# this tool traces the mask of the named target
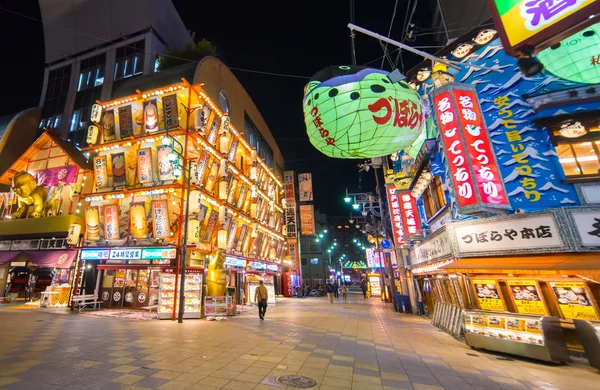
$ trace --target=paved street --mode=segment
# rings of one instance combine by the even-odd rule
[[[331,305],[323,298],[285,299],[276,307],[269,307],[266,320],[260,321],[255,310],[227,321],[190,320],[182,325],[169,321],[139,321],[76,315],[53,314],[36,310],[0,309],[0,385],[7,389],[141,389],[148,388],[171,389],[278,389],[274,377],[287,374],[300,374],[314,379],[318,384],[312,389],[502,389],[597,389],[600,377],[592,368],[580,366],[554,366],[473,351],[460,342],[431,326],[428,321],[413,315],[403,315],[390,312],[376,299],[364,300],[357,294],[349,294],[348,302]]]

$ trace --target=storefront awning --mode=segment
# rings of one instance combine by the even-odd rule
[[[52,251],[48,251],[14,251],[0,252],[0,265],[4,265],[20,255],[24,255],[27,260],[38,267],[53,268],[70,268],[78,252],[73,250]]]
[[[600,254],[596,253],[567,253],[563,254],[554,254],[530,256],[506,257],[489,257],[460,259],[456,261],[441,267],[449,272],[474,273],[550,273],[554,274],[565,273],[561,271],[579,271],[600,270]]]

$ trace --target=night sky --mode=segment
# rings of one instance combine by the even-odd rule
[[[218,47],[220,57],[229,67],[301,76],[306,78],[272,76],[237,70],[233,70],[252,98],[264,117],[282,152],[288,169],[298,172],[312,172],[316,208],[330,215],[343,215],[350,211],[342,200],[345,189],[359,191],[358,160],[344,160],[327,158],[309,144],[303,121],[302,105],[303,89],[310,76],[327,66],[350,64],[351,58],[349,31],[346,26],[349,21],[349,2],[345,0],[306,0],[299,2],[235,2],[227,6],[221,1],[173,0],[187,28],[196,32],[196,40],[207,38]],[[0,63],[0,114],[13,113],[29,107],[38,105],[43,81],[44,57],[43,29],[41,22],[0,10],[0,33],[3,38],[2,49],[3,57]],[[355,24],[384,35],[388,32],[395,2],[391,0],[355,0]],[[356,42],[357,64],[380,68],[383,51],[377,40],[357,34]],[[39,20],[40,16],[37,0],[2,0],[0,6]],[[407,0],[399,0],[391,38],[401,41]],[[427,27],[431,17],[426,4],[420,4],[413,19],[420,27]],[[374,190],[373,172],[363,173],[361,192]],[[419,57],[407,53],[402,56],[407,70],[420,61]],[[424,34],[412,45],[432,45],[432,36]],[[384,68],[390,70],[390,65],[385,63]]]

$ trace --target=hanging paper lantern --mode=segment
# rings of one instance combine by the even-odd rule
[[[597,23],[565,39],[558,44],[544,50],[538,54],[538,58],[548,71],[561,78],[579,83],[592,84],[600,83],[600,23]]]
[[[387,76],[388,72],[359,66],[333,66],[320,71],[312,77],[305,89],[303,105],[306,126],[310,141],[316,148],[329,157],[342,158],[368,158],[388,155],[403,149],[412,144],[420,133],[423,123],[422,106],[420,96],[403,81],[392,83]]]

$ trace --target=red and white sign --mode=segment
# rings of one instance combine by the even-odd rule
[[[403,215],[401,206],[396,187],[393,185],[387,185],[386,187],[388,202],[389,209],[394,237],[394,241],[397,247],[404,244],[404,231],[402,215]]]
[[[454,89],[452,92],[457,103],[460,117],[461,128],[478,191],[482,204],[499,204],[508,205],[509,203],[502,182],[501,176],[493,154],[493,148],[484,125],[482,111],[474,91]]]
[[[289,238],[287,239],[288,249],[288,253],[290,261],[293,263],[292,268],[292,269],[299,270],[300,268],[299,260],[298,245],[298,240],[295,238]]]
[[[408,235],[418,235],[421,233],[420,228],[420,221],[417,207],[415,198],[407,191],[405,192],[397,192],[398,202],[401,209],[404,231]]]
[[[435,96],[434,101],[435,109],[437,116],[447,157],[449,167],[456,194],[458,205],[462,207],[472,205],[477,203],[477,197],[475,193],[475,185],[468,165],[466,153],[464,145],[461,139],[459,127],[454,106],[449,91],[445,91]]]

